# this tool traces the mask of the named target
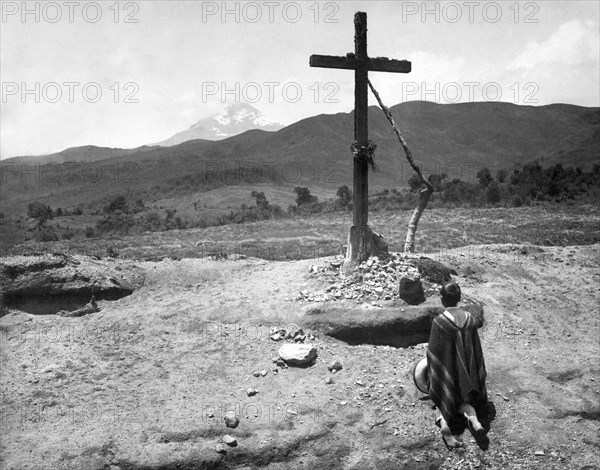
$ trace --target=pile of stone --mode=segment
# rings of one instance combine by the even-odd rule
[[[296,330],[292,331],[287,331],[286,329],[275,327],[270,329],[269,335],[271,340],[276,341],[289,340],[299,343],[303,343],[306,339],[313,340],[316,338],[310,333],[306,333],[301,329]]]
[[[305,302],[320,302],[352,299],[361,302],[370,301],[375,303],[379,300],[388,300],[404,299],[408,304],[416,305],[424,301],[426,297],[438,294],[441,283],[431,281],[421,274],[420,269],[423,260],[400,253],[391,253],[389,258],[383,259],[372,257],[358,265],[352,272],[344,277],[340,276],[340,268],[344,260],[341,256],[310,266],[310,276],[315,277],[330,285],[318,293],[305,290],[295,293],[289,300]],[[430,264],[435,262],[427,260]]]

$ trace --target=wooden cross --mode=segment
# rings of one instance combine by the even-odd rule
[[[355,71],[355,98],[354,121],[354,134],[358,148],[367,148],[369,144],[368,133],[368,71],[376,71],[402,73],[409,73],[411,69],[411,62],[403,60],[396,60],[384,58],[370,58],[367,54],[367,16],[365,12],[356,12],[354,17],[355,33],[355,54],[348,54],[344,57],[336,56],[312,55],[310,59],[310,67],[350,69]],[[353,226],[358,227],[368,226],[368,160],[363,152],[362,158],[354,158],[353,173]]]

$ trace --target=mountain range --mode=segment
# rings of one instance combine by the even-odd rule
[[[353,112],[309,117],[276,131],[253,129],[222,140],[195,139],[165,147],[169,139],[160,144],[132,149],[116,149],[88,146],[74,148],[43,157],[19,157],[3,160],[2,209],[10,205],[15,211],[23,210],[29,200],[41,199],[54,206],[93,205],[116,193],[125,191],[155,200],[193,192],[202,192],[220,185],[268,183],[293,187],[298,185],[334,189],[343,184],[352,185],[352,170]],[[390,109],[415,158],[423,167],[425,174],[445,172],[450,178],[473,179],[476,171],[485,165],[492,170],[538,161],[545,165],[557,163],[588,168],[600,160],[600,109],[563,104],[534,107],[495,102],[448,104],[413,101],[394,106]],[[370,188],[391,188],[405,185],[412,173],[396,137],[381,110],[373,105],[369,110],[369,137],[378,145],[373,158],[379,170],[370,176]],[[38,175],[22,174],[23,164],[31,166],[40,163]],[[226,111],[230,123],[232,115]]]

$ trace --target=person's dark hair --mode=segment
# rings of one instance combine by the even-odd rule
[[[440,292],[442,299],[442,303],[446,306],[456,306],[461,299],[461,291],[459,285],[455,283],[449,283],[442,286]]]

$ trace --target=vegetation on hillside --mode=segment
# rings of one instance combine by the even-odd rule
[[[297,186],[293,190],[296,204],[288,206],[286,210],[268,200],[264,192],[254,190],[249,193],[255,204],[244,204],[225,213],[210,216],[203,212],[190,215],[179,215],[174,208],[150,208],[135,194],[120,194],[107,199],[94,211],[83,211],[81,207],[66,209],[60,207],[55,209],[38,201],[29,204],[27,215],[34,223],[27,230],[32,234],[28,237],[40,242],[79,237],[85,238],[115,236],[236,224],[241,224],[271,219],[292,218],[308,218],[321,214],[350,211],[352,207],[352,195],[349,186],[343,185],[337,189],[335,198],[320,200],[310,192],[310,188]],[[511,171],[499,170],[494,174],[485,168],[478,171],[471,182],[448,178],[446,174],[432,174],[427,177],[435,189],[428,208],[480,207],[516,207],[554,203],[573,204],[577,202],[597,203],[600,199],[600,164],[595,164],[590,171],[583,171],[579,168],[566,168],[559,164],[544,168],[539,163],[532,163]],[[378,190],[370,194],[369,207],[371,212],[394,212],[412,210],[417,202],[422,183],[416,175],[408,179],[408,187],[399,190],[395,188]],[[76,228],[59,222],[59,218],[86,219],[94,224]],[[25,227],[24,222],[16,222],[22,231]]]

